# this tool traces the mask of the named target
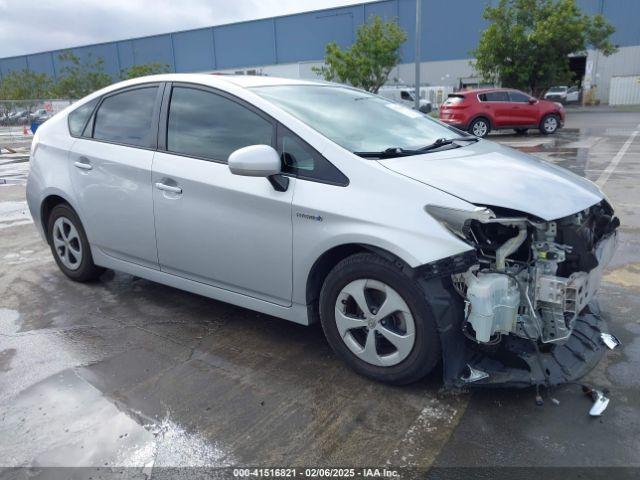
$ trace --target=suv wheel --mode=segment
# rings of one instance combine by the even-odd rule
[[[327,277],[322,288],[320,298],[320,316],[323,329],[328,341],[338,356],[359,373],[376,380],[394,384],[407,384],[421,379],[433,369],[440,359],[440,343],[435,323],[421,289],[397,264],[371,253],[360,253],[347,258],[337,264]]]
[[[468,129],[469,132],[477,137],[483,138],[487,136],[491,129],[490,125],[488,120],[484,118],[478,118],[473,121],[470,125]]]
[[[105,270],[94,265],[86,234],[76,213],[69,205],[61,204],[53,207],[48,220],[48,229],[49,243],[55,260],[58,266],[66,276],[75,281],[83,282],[96,279]]]
[[[557,116],[553,114],[549,114],[544,116],[540,124],[540,130],[542,134],[546,135],[550,134],[554,134],[557,130],[559,126],[559,122]]]

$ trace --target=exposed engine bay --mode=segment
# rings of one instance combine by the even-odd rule
[[[472,214],[429,206],[427,210],[453,232],[475,248],[475,260],[451,275],[453,287],[463,302],[463,317],[459,329],[473,348],[466,348],[468,362],[462,380],[470,383],[486,379],[488,370],[501,370],[505,379],[518,377],[520,382],[527,383],[527,374],[531,384],[546,382],[559,383],[572,379],[585,368],[570,367],[562,360],[563,351],[572,360],[588,360],[589,354],[582,352],[582,347],[595,351],[610,337],[600,321],[596,306],[590,305],[599,286],[604,269],[611,259],[616,248],[616,232],[619,222],[610,205],[605,200],[573,215],[548,222],[516,211],[490,207],[478,207]],[[497,368],[494,361],[500,352],[513,354],[529,365],[518,375],[504,373],[507,366],[517,364],[502,355],[502,364]],[[549,364],[557,361],[560,373],[554,376]],[[540,352],[549,354],[551,359],[547,365]],[[481,353],[487,353],[487,357],[477,361]]]
[[[472,266],[467,272],[453,275],[455,288],[465,300],[465,333],[479,343],[497,343],[503,334],[513,334],[523,338],[539,340],[544,343],[564,341],[571,334],[576,317],[586,307],[598,288],[604,266],[609,263],[615,249],[615,230],[620,223],[606,206],[597,205],[574,215],[551,222],[538,222],[523,217],[481,218],[470,220],[463,230],[466,237],[477,246],[479,264]]]

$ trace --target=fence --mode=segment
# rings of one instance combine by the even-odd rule
[[[35,99],[31,100],[0,100],[0,126],[6,127],[25,126],[30,127],[34,122],[39,123],[43,122],[72,103],[72,100],[62,99]]]

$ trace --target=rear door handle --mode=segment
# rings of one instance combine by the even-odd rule
[[[166,185],[166,184],[159,182],[155,182],[155,187],[160,190],[174,193],[179,194],[183,193],[182,192],[182,188],[177,186]]]
[[[74,166],[80,169],[86,170],[90,170],[93,168],[89,161],[86,157],[81,157],[80,156],[79,161],[74,162]]]

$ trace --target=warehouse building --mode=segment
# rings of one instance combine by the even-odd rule
[[[316,78],[311,67],[321,64],[326,43],[333,41],[346,48],[354,41],[357,29],[372,15],[378,15],[385,19],[396,19],[407,34],[408,39],[401,49],[402,62],[391,75],[390,83],[413,85],[414,81],[415,0],[385,0],[297,14],[90,45],[0,59],[0,77],[14,70],[30,69],[57,78],[65,64],[58,56],[64,51],[70,50],[79,57],[103,58],[106,71],[115,77],[123,70],[135,64],[158,62],[169,65],[170,70],[177,72],[235,72],[301,78]],[[477,84],[478,79],[470,64],[470,53],[476,46],[481,33],[486,26],[482,13],[486,2],[478,0],[431,0],[422,2],[421,81],[422,85],[442,85],[456,88]],[[640,75],[640,0],[578,0],[579,6],[588,14],[601,13],[617,28],[612,42],[620,47],[618,53],[607,58],[592,50],[571,58],[571,65],[577,79],[584,79],[585,84],[597,85],[597,98],[608,103],[611,77]]]

